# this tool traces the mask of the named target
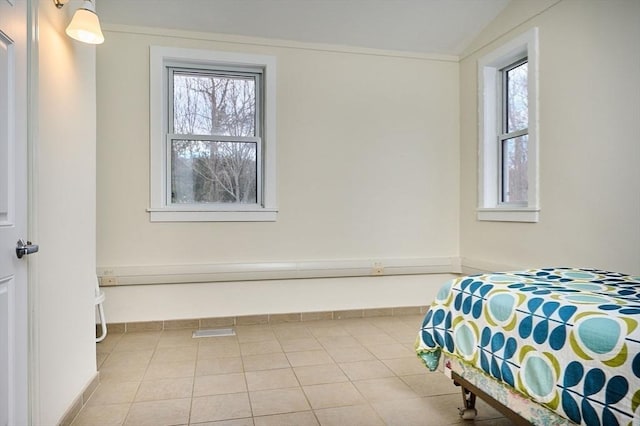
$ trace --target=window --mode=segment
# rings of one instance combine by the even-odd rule
[[[276,219],[275,192],[275,61],[273,57],[186,49],[152,47],[150,64],[151,164],[151,206],[149,210],[152,221],[271,221]]]
[[[479,159],[479,193],[478,220],[537,222],[539,217],[538,187],[537,94],[537,29],[534,28],[479,60],[479,120],[480,124]]]

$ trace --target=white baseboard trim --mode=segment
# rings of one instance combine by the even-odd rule
[[[296,279],[378,276],[451,273],[456,274],[461,272],[460,257],[441,257],[439,258],[415,258],[340,260],[301,261],[220,264],[172,265],[134,266],[99,266],[96,271],[102,286],[141,285],[243,281]]]

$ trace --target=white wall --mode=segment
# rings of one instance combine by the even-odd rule
[[[301,44],[276,43],[268,40],[235,41],[229,37],[116,26],[104,24],[106,41],[97,51],[98,145],[98,267],[107,267],[301,261],[358,259],[458,257],[458,63],[454,60]],[[150,223],[146,210],[149,206],[149,45],[174,46],[275,55],[277,62],[278,221],[270,223]],[[110,288],[105,305],[110,323],[141,315],[133,312],[126,315],[116,301],[129,300],[133,306],[148,306],[148,295],[168,294],[175,291],[186,292],[195,300],[199,293],[191,287],[182,285],[156,294],[153,288],[130,289]],[[274,292],[265,294],[273,300],[290,300],[286,312],[300,312],[300,302],[276,291],[274,282],[262,283]],[[167,298],[162,303],[167,319],[179,314]],[[238,314],[247,310],[241,300],[230,309]],[[219,284],[205,290],[215,296]],[[206,316],[219,315],[213,307]],[[319,303],[316,310],[332,309]],[[126,291],[127,298],[116,295]],[[380,292],[378,302],[385,299]]]
[[[460,62],[461,154],[461,253],[465,264],[481,265],[490,263],[514,267],[557,266],[595,267],[634,274],[640,273],[640,146],[638,139],[640,127],[640,2],[631,0],[593,1],[564,0],[559,2],[546,1],[532,7],[532,2],[513,1],[478,39]],[[539,27],[540,194],[541,204],[540,222],[535,224],[487,222],[476,222],[477,190],[477,59],[534,25]]]
[[[36,413],[34,424],[55,425],[96,374],[94,311],[95,257],[95,48],[72,41],[63,33],[72,13],[80,4],[79,0],[71,2],[62,10],[57,10],[51,0],[39,0],[39,40],[37,106],[37,122],[34,123],[37,164],[35,188],[35,233],[34,242],[40,243],[40,252],[31,259],[36,262],[37,282],[37,313],[38,323],[34,325],[36,336],[35,344],[39,362],[37,366]]]

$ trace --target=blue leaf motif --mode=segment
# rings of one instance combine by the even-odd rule
[[[589,399],[584,398],[581,405],[582,407],[582,413],[586,426],[600,426],[600,421],[597,413],[595,409],[591,405],[588,400]]]
[[[458,311],[460,310],[462,305],[464,294],[462,293],[458,293],[455,298],[454,301],[454,309]]]
[[[533,335],[534,341],[539,344],[540,344],[544,343],[547,339],[548,333],[548,327],[549,323],[548,320],[543,320],[534,328]]]
[[[482,297],[485,297],[488,293],[489,291],[493,289],[494,286],[491,284],[486,284],[481,288],[479,292]]]
[[[632,364],[632,370],[635,376],[640,378],[640,351],[634,358]]]
[[[452,323],[452,312],[450,311],[448,311],[447,315],[446,315],[444,327],[446,329],[451,329]]]
[[[482,313],[483,304],[483,300],[479,298],[473,305],[472,314],[475,319],[481,318],[480,317]]]
[[[491,353],[495,353],[503,347],[505,341],[503,333],[499,332],[495,334],[494,335],[491,341]]]
[[[562,407],[567,417],[572,421],[577,424],[581,424],[581,416],[579,408],[576,402],[572,396],[568,391],[564,390],[562,393]]]
[[[471,293],[475,293],[483,284],[483,282],[481,281],[476,281],[472,283],[469,288]]]
[[[517,349],[517,342],[515,338],[511,337],[510,337],[506,342],[504,354],[504,359],[507,360],[513,357]]]
[[[544,301],[544,299],[540,298],[531,298],[527,304],[527,306],[530,312],[533,313],[541,306]]]
[[[488,360],[485,352],[483,352],[485,351],[481,352],[480,360],[481,368],[488,374],[490,374],[490,369]]]
[[[545,316],[550,317],[556,310],[560,305],[558,302],[554,301],[550,302],[548,302],[543,305],[542,309]]]
[[[577,385],[581,381],[584,374],[584,369],[581,363],[577,361],[573,361],[569,363],[565,369],[564,380],[563,385],[567,388],[573,387]]]
[[[520,337],[524,339],[528,338],[531,334],[532,330],[533,319],[532,316],[528,316],[521,321],[519,326],[518,328]]]
[[[605,400],[606,404],[611,405],[618,403],[621,399],[625,397],[629,389],[629,384],[627,380],[622,376],[615,376],[609,380],[607,384],[606,391]]]
[[[494,357],[492,357],[491,362],[491,374],[499,380],[501,380],[501,374],[500,369]]]
[[[460,287],[463,291],[467,289],[467,287],[474,281],[471,279],[465,279],[460,283]]]
[[[432,333],[426,332],[428,331],[423,331],[422,334],[422,339],[426,346],[431,347],[431,348],[436,347],[436,344],[431,334]]]
[[[441,309],[439,309],[434,313],[432,323],[433,326],[437,326],[441,324],[443,322],[445,315],[445,311]]]
[[[507,363],[506,362],[502,364],[501,372],[502,374],[503,381],[507,383],[513,387],[515,387],[515,383],[513,374]]]
[[[472,297],[470,296],[468,297],[466,297],[463,303],[462,307],[462,311],[465,315],[469,313],[471,311]]]
[[[453,353],[454,351],[454,342],[452,337],[450,333],[446,332],[448,333],[445,333],[445,340],[446,348],[449,352]]]
[[[560,318],[563,322],[567,322],[573,315],[577,310],[577,306],[564,306],[559,309],[558,314]]]
[[[433,309],[430,309],[427,313],[424,319],[423,324],[423,328],[427,326],[427,325],[430,321],[433,315]]]
[[[619,426],[620,424],[619,422],[612,411],[607,407],[605,407],[603,411],[602,418],[602,424],[608,426]]]
[[[587,373],[585,377],[584,386],[584,392],[585,396],[589,396],[595,394],[601,390],[605,384],[605,376],[604,372],[600,369],[594,368]]]
[[[564,325],[560,325],[553,330],[550,335],[549,340],[550,347],[555,350],[559,350],[564,346],[566,339],[566,328]]]

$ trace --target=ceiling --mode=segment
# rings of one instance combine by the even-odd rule
[[[96,5],[101,21],[105,23],[167,28],[318,43],[436,54],[459,55],[480,31],[501,12],[510,0],[97,0]]]

